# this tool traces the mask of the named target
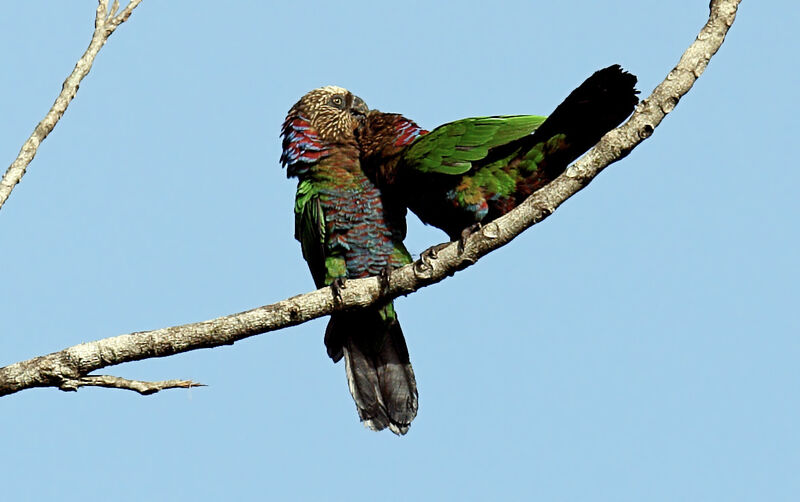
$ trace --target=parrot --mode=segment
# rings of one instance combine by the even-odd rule
[[[327,86],[310,91],[291,107],[281,128],[282,150],[280,161],[288,177],[298,178],[294,208],[295,238],[300,242],[302,253],[317,287],[331,286],[335,298],[339,297],[347,279],[375,276],[384,277],[392,269],[411,263],[411,256],[403,244],[406,232],[406,208],[385,195],[365,174],[361,168],[356,132],[362,125],[369,110],[362,99],[341,87]],[[332,313],[326,329],[324,339],[328,355],[335,363],[344,358],[348,386],[362,423],[374,430],[389,429],[397,435],[405,434],[418,411],[418,392],[407,346],[393,304],[390,300],[366,308]]]
[[[604,134],[619,125],[634,109],[638,102],[637,78],[616,64],[597,71],[567,96],[548,117],[531,115],[494,116],[467,118],[442,125],[429,132],[402,115],[370,109],[357,132],[363,170],[385,194],[414,212],[422,222],[444,230],[453,241],[460,240],[462,249],[466,239],[481,223],[490,221],[512,210],[535,191],[549,183],[564,171],[569,164],[597,143]]]

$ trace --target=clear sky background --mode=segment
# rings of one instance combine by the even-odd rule
[[[331,364],[322,344],[326,318],[221,348],[113,367],[102,371],[136,379],[189,378],[210,386],[143,397],[128,391],[34,389],[0,399],[0,500],[541,500],[554,501],[795,500],[800,490],[798,265],[800,168],[797,162],[797,4],[789,1],[745,1],[725,44],[694,88],[649,139],[543,222],[454,278],[396,301],[421,391],[419,415],[406,437],[368,431],[359,423],[341,365]],[[111,38],[61,122],[42,145],[27,174],[0,212],[0,366],[111,335],[204,320],[270,303],[314,288],[293,233],[294,184],[279,167],[279,127],[289,107],[312,87],[344,85],[380,110],[404,113],[429,128],[455,119],[486,114],[548,113],[592,71],[616,62],[638,75],[644,97],[663,79],[707,19],[707,1],[583,0],[558,2],[225,2],[145,1]],[[92,35],[95,1],[4,2],[0,16],[0,151],[5,169],[55,97]],[[408,246],[415,255],[446,236],[411,217]]]

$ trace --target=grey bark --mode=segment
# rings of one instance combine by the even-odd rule
[[[671,112],[705,69],[710,59],[718,50],[735,18],[740,0],[712,0],[709,20],[665,80],[640,104],[627,122],[604,136],[599,143],[554,181],[535,193],[516,209],[492,222],[470,236],[462,253],[455,242],[439,248],[434,258],[423,259],[393,272],[383,293],[376,277],[348,281],[339,298],[334,298],[328,287],[251,310],[207,321],[118,336],[78,345],[50,354],[0,368],[0,396],[35,387],[55,387],[65,390],[75,390],[82,385],[100,385],[151,393],[165,388],[194,386],[194,382],[180,381],[127,384],[124,379],[88,374],[93,371],[120,363],[154,357],[163,357],[191,350],[231,344],[244,338],[299,324],[338,310],[367,306],[381,298],[395,298],[435,283],[477,262],[479,258],[509,242],[524,230],[548,217],[566,200],[583,188],[608,165],[624,157],[636,146],[651,135],[667,114]]]

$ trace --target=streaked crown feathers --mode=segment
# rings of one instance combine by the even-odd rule
[[[358,119],[353,115],[366,114],[367,108],[363,101],[345,88],[330,85],[312,90],[303,96],[290,110],[287,116],[287,121],[296,117],[301,117],[307,120],[324,142],[339,143],[354,139],[354,131],[359,125]]]

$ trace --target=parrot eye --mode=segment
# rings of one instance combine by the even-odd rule
[[[340,109],[344,109],[344,105],[345,101],[343,97],[340,95],[333,95],[329,100],[329,104],[335,107]]]

